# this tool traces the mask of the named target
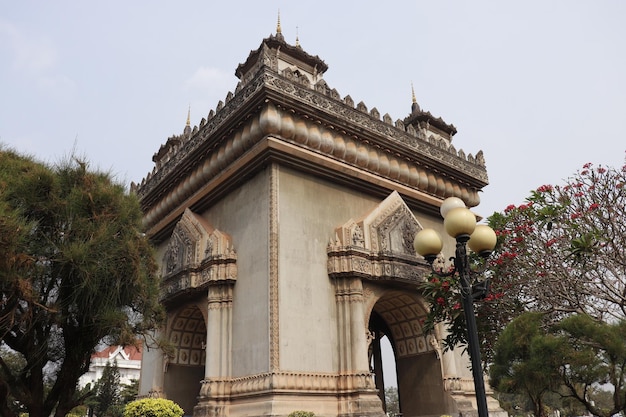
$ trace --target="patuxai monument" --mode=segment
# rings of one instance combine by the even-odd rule
[[[380,338],[388,337],[394,353],[401,414],[405,416],[476,416],[476,401],[468,357],[461,350],[442,351],[443,325],[433,334],[425,334],[421,326],[428,307],[420,295],[419,284],[430,275],[430,265],[412,249],[415,234],[424,227],[443,230],[439,209],[443,199],[455,195],[474,208],[488,179],[482,152],[466,153],[452,143],[457,128],[407,100],[407,116],[399,120],[337,91],[323,80],[328,67],[322,59],[285,40],[278,24],[276,33],[264,39],[234,71],[240,82],[194,127],[188,122],[182,134],[170,137],[154,155],[155,169],[131,189],[140,197],[147,233],[156,246],[162,280],[161,300],[167,311],[167,320],[158,337],[168,341],[168,349],[144,348],[139,396],[171,398],[193,417],[286,416],[294,410],[310,411],[321,417],[385,416],[384,390]],[[488,401],[491,416],[505,415],[493,398]]]

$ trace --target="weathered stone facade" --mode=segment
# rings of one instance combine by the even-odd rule
[[[141,199],[145,224],[162,260],[162,300],[168,311],[168,320],[160,335],[172,346],[166,353],[155,349],[144,351],[140,395],[164,396],[181,404],[187,413],[196,416],[285,416],[295,410],[309,410],[320,416],[384,416],[378,344],[384,334],[394,346],[402,411],[407,416],[474,414],[472,381],[467,359],[456,352],[441,353],[439,335],[425,335],[420,324],[427,310],[417,288],[428,272],[427,263],[412,252],[413,236],[423,227],[442,228],[437,209],[445,197],[458,196],[470,206],[479,204],[478,192],[488,183],[482,151],[474,156],[455,149],[451,140],[457,129],[413,104],[409,117],[394,122],[390,116],[340,95],[323,81],[326,63],[297,46],[288,45],[279,31],[263,41],[235,71],[241,82],[196,128],[188,125],[182,135],[171,137],[154,156],[154,171],[133,189]]]

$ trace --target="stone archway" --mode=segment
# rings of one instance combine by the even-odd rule
[[[328,247],[328,265],[329,275],[334,281],[339,311],[338,328],[340,336],[340,357],[350,358],[353,362],[346,361],[346,367],[360,362],[362,354],[368,364],[373,362],[375,384],[384,407],[384,387],[380,354],[380,339],[387,335],[394,352],[401,410],[405,416],[417,416],[451,414],[458,409],[446,388],[442,369],[441,354],[437,337],[423,333],[422,325],[427,309],[419,294],[418,286],[430,272],[429,267],[414,254],[413,238],[422,227],[401,197],[397,192],[393,192],[373,210],[358,221],[350,220],[336,230],[336,239]],[[360,343],[364,343],[364,348],[359,348]]]
[[[175,226],[163,251],[162,268],[161,300],[167,309],[168,325],[165,331],[170,349],[163,358],[162,395],[178,403],[184,410],[186,415],[193,415],[195,407],[210,396],[208,381],[211,377],[221,379],[230,377],[233,289],[237,279],[237,256],[230,236],[213,227],[206,219],[187,208]]]
[[[164,388],[167,393],[167,397],[181,406],[187,415],[193,414],[193,408],[197,403],[197,399],[205,373],[207,333],[207,328],[204,316],[199,308],[194,305],[187,305],[174,314],[169,324],[168,337],[171,353],[166,357],[164,365]]]
[[[441,353],[436,336],[425,334],[421,325],[426,314],[426,308],[417,292],[398,289],[370,288],[366,285],[366,292],[370,293],[374,302],[368,320],[371,339],[370,351],[373,358],[375,379],[380,396],[384,393],[383,373],[381,361],[380,341],[384,336],[388,338],[393,350],[397,378],[400,412],[407,416],[449,414],[450,397],[446,395],[441,367]]]

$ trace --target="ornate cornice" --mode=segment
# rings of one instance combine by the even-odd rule
[[[398,120],[394,123],[387,114],[380,120],[377,109],[370,110],[361,102],[356,107],[349,96],[341,100],[336,90],[329,90],[324,81],[311,88],[281,76],[262,65],[256,77],[243,86],[239,85],[234,95],[229,93],[224,103],[220,102],[215,112],[211,112],[188,137],[182,137],[179,145],[161,158],[159,166],[138,186],[133,186],[141,200],[146,216],[145,221],[149,227],[165,214],[174,209],[208,183],[230,169],[230,176],[235,178],[242,169],[232,169],[236,161],[268,135],[313,151],[317,154],[410,187],[436,197],[459,196],[471,207],[479,203],[477,192],[488,183],[482,151],[474,157],[457,150],[443,139],[425,136],[424,132]]]

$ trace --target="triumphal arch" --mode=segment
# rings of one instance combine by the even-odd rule
[[[147,349],[143,356],[140,396],[159,396],[174,400],[195,417],[284,416],[295,410],[313,411],[317,416],[383,416],[385,411],[380,346],[381,337],[387,337],[393,347],[401,409],[404,416],[475,415],[473,383],[467,359],[460,351],[442,352],[440,333],[425,334],[421,325],[428,307],[420,295],[419,285],[429,273],[427,263],[412,250],[414,234],[424,227],[442,228],[438,208],[445,197],[458,196],[471,208],[479,203],[478,193],[488,182],[482,152],[467,155],[452,144],[455,127],[421,109],[414,99],[406,118],[396,120],[330,87],[322,77],[328,67],[324,61],[285,41],[279,26],[235,71],[240,83],[192,129],[189,120],[182,134],[170,137],[154,155],[155,169],[139,184],[132,184],[144,210],[148,236],[155,242],[161,262],[162,302],[167,310],[167,321],[158,336],[167,342],[167,349]],[[500,412],[495,401],[490,400],[490,409]]]

